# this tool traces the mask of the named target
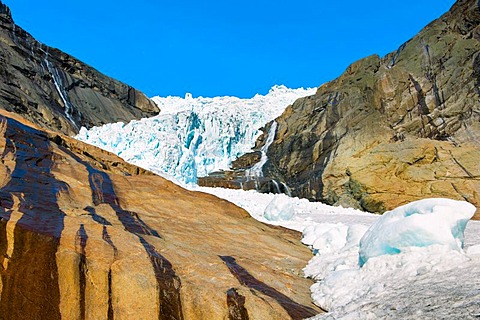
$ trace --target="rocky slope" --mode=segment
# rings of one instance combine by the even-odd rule
[[[311,256],[309,250],[300,244],[298,234],[284,229],[266,226],[254,220],[243,210],[214,196],[185,190],[162,178],[125,163],[114,155],[59,134],[32,128],[2,111],[0,117],[0,203],[0,319],[250,319],[302,319],[321,311],[310,302],[309,291],[310,281],[303,278],[301,270]]]
[[[266,175],[286,183],[294,195],[333,204],[355,206],[374,212],[380,212],[419,198],[432,197],[447,197],[466,200],[480,207],[480,167],[477,162],[480,157],[480,13],[478,1],[460,0],[446,14],[426,27],[415,37],[402,45],[394,52],[382,58],[374,55],[354,63],[338,78],[320,87],[315,95],[298,100],[277,119],[278,127],[274,141],[268,151],[269,161],[265,168]]]
[[[60,50],[51,48],[37,41],[29,34],[14,23],[9,8],[0,1],[0,108],[20,114],[27,119],[45,128],[53,129],[66,134],[78,133],[81,126],[90,127],[106,123],[122,121],[127,122],[131,120],[155,115],[159,111],[156,105],[142,93],[131,87],[104,75],[87,65]]]

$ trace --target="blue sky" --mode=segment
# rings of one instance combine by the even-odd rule
[[[54,0],[45,1],[31,0],[3,0],[11,9],[15,22],[43,43],[61,49],[111,76],[138,88],[149,96],[183,95],[189,91],[195,96],[232,95],[251,98],[256,92],[264,94],[273,84],[284,84],[290,87],[317,86],[340,75],[350,63],[374,53],[384,55],[392,51],[450,8],[454,0],[351,1],[326,1],[322,0],[284,1],[245,0],[241,1],[123,0],[88,0],[76,1]]]

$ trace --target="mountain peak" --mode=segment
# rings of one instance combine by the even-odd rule
[[[6,16],[8,20],[10,20],[12,23],[13,21],[11,14],[10,8],[7,5],[3,4],[0,0],[0,15],[2,16]]]

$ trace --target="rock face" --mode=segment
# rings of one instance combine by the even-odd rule
[[[446,14],[426,27],[415,37],[385,57],[371,56],[354,63],[338,78],[320,87],[315,95],[298,100],[277,119],[278,125],[275,140],[268,150],[269,161],[265,168],[266,175],[286,183],[294,195],[328,203],[355,206],[374,212],[382,212],[410,201],[428,197],[445,197],[467,200],[480,208],[480,168],[478,161],[480,154],[480,13],[478,1],[460,0]]]
[[[29,34],[14,23],[9,8],[0,2],[0,108],[20,114],[27,119],[45,128],[49,128],[67,134],[77,133],[82,125],[88,128],[106,123],[122,121],[127,122],[131,120],[155,115],[159,111],[157,106],[142,93],[131,87],[104,75],[60,50],[51,48],[38,42]]]
[[[320,312],[310,301],[309,291],[310,281],[302,277],[302,269],[311,256],[310,251],[299,243],[299,234],[283,229],[266,226],[254,220],[244,210],[211,195],[187,191],[162,178],[125,163],[114,155],[57,133],[36,129],[2,111],[0,117],[0,295],[0,319],[283,319],[302,319]]]

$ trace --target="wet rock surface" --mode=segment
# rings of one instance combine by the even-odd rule
[[[311,303],[309,292],[310,281],[302,277],[302,269],[312,255],[299,241],[300,234],[264,225],[254,220],[243,210],[226,201],[210,195],[185,190],[164,179],[125,163],[114,155],[57,133],[33,128],[18,116],[2,112],[0,119],[0,319],[300,319],[322,312]]]
[[[37,41],[23,29],[14,23],[9,8],[0,2],[0,108],[20,114],[25,118],[40,126],[58,131],[67,134],[75,134],[83,126],[90,127],[118,121],[127,122],[131,120],[155,115],[159,111],[156,105],[142,93],[127,85],[106,76],[89,66],[62,51],[47,46]]]
[[[480,207],[480,168],[477,160],[480,155],[480,40],[480,10],[477,0],[460,0],[448,12],[427,26],[416,36],[383,58],[374,55],[354,63],[338,78],[321,86],[315,95],[298,100],[277,119],[278,127],[274,141],[268,150],[268,160],[264,171],[266,176],[286,184],[294,195],[318,201],[356,207],[375,212],[382,212],[410,201],[427,197],[445,197],[466,200]]]

